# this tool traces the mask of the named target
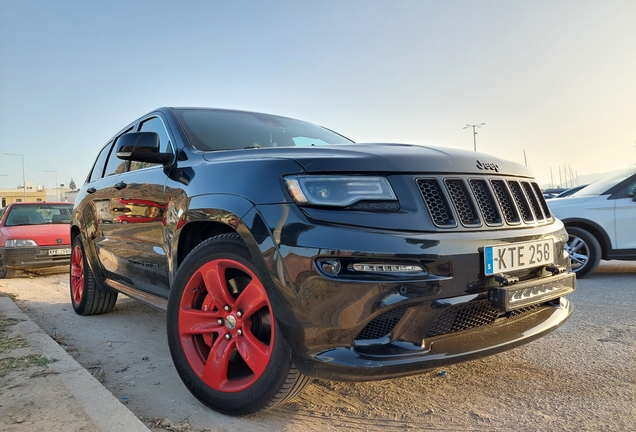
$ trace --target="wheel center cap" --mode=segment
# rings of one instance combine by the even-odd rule
[[[236,326],[237,322],[236,318],[232,315],[228,315],[225,320],[225,325],[228,330],[233,330]]]

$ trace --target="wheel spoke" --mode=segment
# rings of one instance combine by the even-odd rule
[[[79,304],[82,298],[84,285],[84,281],[83,278],[79,278],[72,282],[72,290],[73,298],[76,304]]]
[[[242,310],[246,317],[250,317],[257,311],[268,304],[267,301],[267,297],[264,289],[258,280],[252,280],[241,293],[236,301],[236,307],[240,310]]]
[[[73,250],[72,254],[71,273],[71,289],[73,301],[77,304],[81,302],[84,290],[84,266],[82,250],[78,245]]]
[[[81,278],[83,274],[83,266],[73,263],[71,267],[71,271],[72,277],[77,278]]]
[[[255,337],[251,332],[246,331],[243,336],[236,340],[236,346],[239,353],[243,359],[256,376],[260,376],[267,366],[271,355],[270,347],[266,345]]]
[[[587,262],[588,258],[589,257],[583,254],[572,253],[571,255],[570,253],[570,258],[574,261],[578,262],[583,263]]]
[[[191,307],[181,307],[179,314],[179,332],[181,336],[190,335],[210,333],[219,333],[219,328],[224,327],[218,324],[217,320],[222,317],[221,312],[216,313],[208,311],[202,311],[190,308]]]
[[[229,341],[223,338],[218,338],[208,356],[203,373],[202,379],[206,384],[215,389],[222,390],[224,385],[228,380],[228,368],[230,361],[230,357],[235,347],[235,341],[231,340]]]
[[[571,252],[575,253],[579,251],[581,248],[585,248],[585,244],[582,240],[578,238],[573,238],[570,244],[570,248]]]
[[[206,289],[208,293],[212,298],[214,303],[218,309],[222,309],[226,305],[234,306],[234,299],[230,294],[227,286],[227,282],[225,276],[225,271],[227,267],[226,263],[220,260],[211,262],[202,267],[199,271],[203,280]]]

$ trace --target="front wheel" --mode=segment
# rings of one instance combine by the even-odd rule
[[[168,302],[167,320],[168,342],[175,366],[184,383],[194,396],[207,406],[226,414],[243,415],[270,409],[298,394],[311,380],[300,373],[292,364],[288,348],[276,324],[273,310],[266,289],[257,275],[248,250],[237,234],[225,234],[204,241],[190,252],[177,272]]]
[[[3,261],[2,256],[0,256],[0,279],[9,278],[11,278],[15,276],[15,271],[17,271],[13,268],[9,268],[5,267]]]
[[[572,266],[572,270],[577,276],[577,278],[581,278],[593,271],[598,265],[601,259],[602,251],[598,240],[590,233],[582,228],[574,227],[566,227],[569,238],[564,248],[569,252]]]

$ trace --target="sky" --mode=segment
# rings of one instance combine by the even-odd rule
[[[66,184],[72,179],[81,187],[101,147],[126,124],[160,106],[198,106],[249,110],[298,118],[333,129],[357,142],[395,142],[473,149],[473,132],[465,125],[485,123],[475,136],[478,151],[528,165],[542,186],[559,182],[559,168],[583,176],[636,164],[636,0],[522,1],[308,1],[120,1],[0,0],[0,188],[13,188],[22,183],[21,158],[3,153],[23,154],[27,182],[53,189],[56,181]]]

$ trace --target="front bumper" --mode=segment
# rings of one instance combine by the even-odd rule
[[[71,249],[71,245],[56,245],[54,246],[32,247],[6,248],[0,248],[0,256],[2,256],[3,265],[8,268],[22,269],[50,267],[54,266],[70,264]]]
[[[416,374],[447,365],[476,359],[502,352],[532,341],[545,335],[556,329],[564,323],[574,310],[572,304],[563,297],[538,307],[535,311],[511,318],[506,318],[492,324],[430,338],[423,340],[419,348],[409,342],[398,340],[392,342],[383,347],[384,355],[365,353],[365,350],[354,347],[338,347],[315,354],[304,366],[310,370],[311,375],[327,379],[342,381],[362,381],[392,378]]]
[[[441,366],[491,355],[531,341],[559,327],[571,315],[572,307],[562,296],[574,292],[576,277],[567,271],[568,257],[563,248],[567,235],[561,223],[515,230],[430,233],[416,233],[361,229],[354,227],[318,224],[308,220],[292,206],[284,206],[258,209],[249,225],[264,260],[257,264],[267,276],[277,323],[291,349],[293,361],[301,372],[309,376],[342,381],[363,381],[411,375]],[[488,245],[545,240],[553,239],[555,247],[555,266],[564,272],[556,273],[545,266],[516,272],[508,276],[519,281],[504,288],[493,276],[485,276],[483,248]],[[363,274],[345,270],[360,262],[419,263],[427,268],[426,274],[414,275]],[[333,260],[339,260],[342,270],[334,275],[325,270]],[[510,305],[513,300],[530,297],[522,306]]]

